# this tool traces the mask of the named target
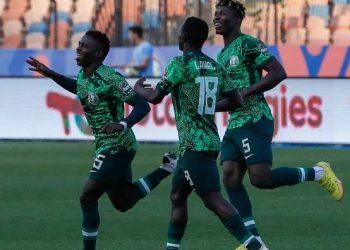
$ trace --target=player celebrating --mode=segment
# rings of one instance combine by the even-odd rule
[[[231,0],[221,0],[217,3],[214,21],[216,33],[223,36],[225,48],[218,54],[218,62],[228,70],[234,87],[240,91],[244,101],[242,107],[234,111],[230,115],[228,127],[223,140],[221,151],[221,161],[223,169],[224,183],[231,202],[239,211],[248,229],[261,241],[252,214],[252,207],[247,193],[242,183],[244,175],[248,171],[251,183],[256,187],[264,189],[271,189],[288,185],[294,185],[306,181],[317,181],[337,200],[341,199],[343,195],[342,185],[331,169],[329,164],[324,162],[317,163],[314,167],[304,168],[290,168],[284,167],[271,170],[272,160],[271,142],[274,128],[273,119],[270,109],[264,97],[263,93],[273,88],[286,78],[286,73],[281,65],[268,51],[265,45],[257,39],[242,33],[240,27],[245,15],[245,7],[239,1]],[[225,111],[223,103],[218,103],[217,111]],[[267,75],[262,78],[262,70],[267,71]]]
[[[140,179],[136,182],[132,183],[131,163],[135,155],[137,144],[131,127],[144,118],[150,110],[148,103],[134,92],[123,77],[108,66],[102,64],[110,49],[110,41],[106,35],[98,31],[88,31],[81,39],[76,50],[77,56],[76,60],[78,65],[82,67],[78,75],[77,80],[68,78],[53,71],[32,57],[27,62],[33,67],[29,69],[52,79],[58,84],[70,92],[76,94],[81,102],[88,122],[94,133],[96,146],[96,157],[80,199],[83,216],[83,227],[82,231],[84,247],[85,250],[91,250],[96,248],[96,240],[99,224],[98,199],[106,192],[114,207],[123,213],[133,207],[138,201],[144,197],[175,169],[176,159],[173,155],[166,154],[163,159],[163,165],[145,177]],[[124,118],[124,102],[135,107],[128,117]]]
[[[230,233],[249,249],[260,249],[261,245],[244,226],[240,216],[231,204],[223,198],[220,192],[220,181],[216,161],[220,147],[220,141],[215,123],[215,105],[218,98],[223,97],[230,101],[232,109],[240,105],[242,100],[235,90],[227,84],[228,79],[223,68],[212,59],[202,53],[201,48],[208,35],[208,27],[205,21],[191,16],[183,24],[179,38],[179,47],[184,55],[174,58],[168,65],[164,76],[154,89],[145,88],[143,84],[144,79],[138,80],[134,88],[142,96],[152,103],[158,104],[167,94],[171,93],[175,112],[176,123],[179,135],[179,153],[180,157],[173,178],[171,195],[172,207],[168,235],[167,250],[173,250],[178,249],[187,224],[187,199],[193,188],[206,206],[218,216]]]

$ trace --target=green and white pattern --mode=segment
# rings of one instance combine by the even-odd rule
[[[240,90],[245,89],[258,82],[259,82],[262,77],[262,66],[267,63],[273,60],[274,58],[269,52],[265,44],[253,37],[245,34],[242,34],[218,54],[218,61],[228,72],[232,80],[231,82],[236,89]],[[243,106],[230,114],[228,129],[231,129],[242,126],[249,122],[256,122],[260,120],[263,115],[265,115],[267,119],[273,119],[270,109],[265,99],[263,94],[256,94],[250,96],[245,99]]]
[[[106,150],[108,150],[112,153],[116,153],[122,150],[131,150],[136,149],[136,140],[133,132],[130,128],[121,133],[107,135],[101,132],[102,128],[107,124],[122,120],[124,117],[124,103],[132,100],[136,94],[126,81],[124,77],[117,73],[116,73],[114,69],[104,65],[101,65],[89,76],[85,78],[84,75],[83,70],[80,71],[77,78],[77,94],[79,99],[83,106],[88,123],[92,130],[95,137],[96,149],[96,154]]]
[[[220,140],[218,134],[214,116],[216,103],[223,93],[233,89],[234,84],[230,83],[230,78],[224,69],[212,59],[200,52],[193,52],[182,56],[176,57],[168,64],[164,78],[157,84],[157,89],[167,94],[171,92],[175,113],[176,123],[179,135],[179,151],[180,157],[186,150],[201,151],[213,150],[217,152],[220,148]]]

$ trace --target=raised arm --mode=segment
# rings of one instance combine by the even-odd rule
[[[43,76],[51,78],[54,81],[59,85],[68,91],[74,94],[78,93],[77,92],[77,81],[74,79],[66,77],[52,70],[39,61],[32,57],[28,57],[30,58],[25,61],[31,66],[29,70],[37,72]]]
[[[274,59],[268,63],[261,68],[267,71],[267,75],[264,77],[258,82],[252,85],[248,88],[241,91],[241,94],[244,99],[247,96],[264,92],[272,89],[285,79],[287,78],[287,75],[282,65],[275,59]]]
[[[150,88],[150,85],[144,83],[146,79],[147,78],[141,78],[135,83],[134,88],[134,90],[142,97],[144,98],[149,102],[153,104],[157,104],[161,102],[164,98],[166,94],[160,91],[159,89],[155,88]]]

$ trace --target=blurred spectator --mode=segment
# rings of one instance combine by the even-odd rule
[[[152,60],[153,56],[153,48],[151,44],[143,39],[143,28],[137,25],[129,28],[129,39],[135,46],[133,50],[131,63],[127,65],[126,70],[126,74],[130,77],[142,77],[153,76],[153,64]]]

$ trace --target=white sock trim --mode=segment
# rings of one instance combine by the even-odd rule
[[[251,241],[251,240],[255,238],[253,235],[249,237],[243,244],[246,248],[247,246]]]
[[[87,232],[83,230],[82,231],[82,235],[88,237],[94,237],[98,235],[98,231],[94,232]]]
[[[264,244],[262,240],[261,236],[255,236],[256,239],[262,244]]]
[[[317,181],[320,181],[324,175],[324,170],[323,168],[318,166],[314,166],[313,168],[315,172],[315,179],[313,180]]]
[[[167,243],[166,246],[169,247],[174,247],[178,248],[181,246],[179,244],[169,243]]]
[[[140,181],[140,182],[144,188],[148,195],[151,191],[145,180],[142,178],[138,180]]]
[[[247,227],[251,225],[255,225],[255,223],[256,225],[255,220],[250,220],[245,222],[244,221],[244,225]]]
[[[301,172],[301,177],[300,182],[305,182],[306,177],[305,174],[305,170],[303,168],[299,168],[300,174]]]

